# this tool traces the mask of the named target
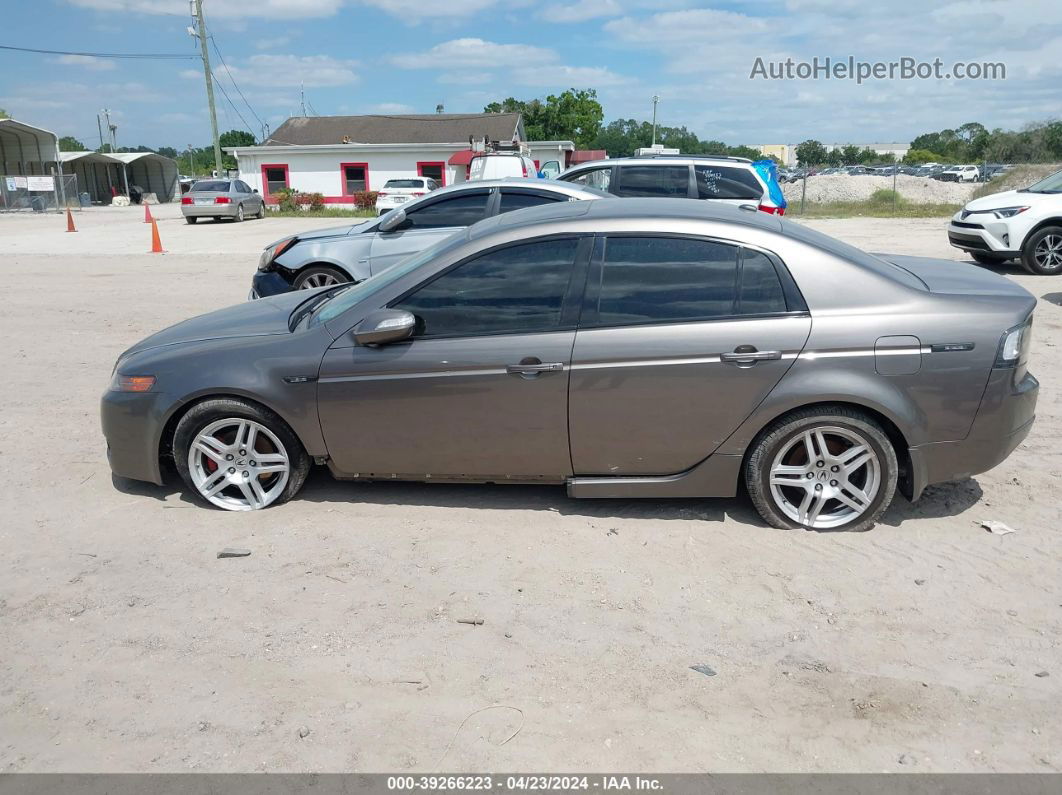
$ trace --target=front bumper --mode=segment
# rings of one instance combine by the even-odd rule
[[[252,287],[249,300],[271,296],[292,291],[294,289],[292,283],[288,281],[277,271],[256,271],[252,279]]]
[[[1011,258],[1017,258],[1021,254],[1012,241],[1012,232],[1009,225],[1004,221],[985,214],[970,214],[964,221],[954,217],[948,227],[948,237],[951,245],[968,252],[977,251],[997,254]]]
[[[163,484],[159,462],[159,443],[165,420],[166,395],[154,392],[140,393],[119,392],[108,390],[101,398],[101,425],[107,444],[108,462],[113,473],[121,477]]]
[[[990,470],[1006,459],[1028,435],[1034,422],[1039,383],[1033,375],[1010,369],[993,370],[970,431],[965,440],[930,443],[909,449],[912,464],[911,481],[912,499],[916,499],[927,485],[963,479]]]

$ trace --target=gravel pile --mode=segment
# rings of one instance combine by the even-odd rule
[[[876,191],[882,189],[893,190],[893,181],[892,177],[828,175],[816,175],[807,180],[806,201],[815,203],[852,202],[866,201]],[[973,191],[978,187],[977,183],[952,183],[900,174],[896,179],[896,189],[903,198],[913,203],[939,203],[964,204],[970,199]],[[784,196],[791,203],[800,201],[802,186],[799,181],[783,185]]]

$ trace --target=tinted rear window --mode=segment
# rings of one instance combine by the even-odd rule
[[[749,169],[704,164],[694,166],[699,199],[741,199],[760,200],[763,195],[763,187]]]
[[[632,166],[621,166],[618,170],[617,185],[612,192],[621,197],[662,197],[683,198],[688,196],[689,168],[685,165]]]
[[[231,184],[227,181],[204,181],[195,183],[192,188],[193,191],[202,192],[228,192]]]
[[[424,187],[424,180],[420,179],[393,179],[387,181],[384,187],[397,189],[404,188],[420,188]]]

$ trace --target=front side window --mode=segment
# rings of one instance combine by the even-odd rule
[[[540,194],[518,192],[503,190],[501,195],[499,213],[503,213],[515,210],[561,201],[563,197]]]
[[[763,195],[763,188],[751,171],[746,169],[709,164],[695,165],[695,174],[699,199],[739,199],[760,200]]]
[[[653,165],[635,166],[619,167],[617,190],[613,192],[622,197],[660,197],[683,198],[688,197],[689,167],[685,165]]]
[[[611,179],[611,166],[587,170],[571,178],[565,180],[573,183],[590,186],[601,190],[608,191]]]
[[[368,190],[368,168],[367,164],[361,163],[349,163],[342,165],[343,186],[345,195],[352,195],[356,193]]]
[[[485,217],[489,190],[468,192],[408,210],[406,214],[406,227],[423,228],[437,228],[469,226]]]
[[[677,238],[635,237],[614,237],[606,241],[597,300],[596,325],[623,325],[658,322],[680,322],[710,319],[734,314],[737,285],[738,247],[716,242]]]
[[[425,285],[392,307],[412,312],[418,319],[417,337],[437,337],[546,332],[560,327],[562,306],[575,260],[578,240],[573,238],[530,242],[491,251],[465,262]]]

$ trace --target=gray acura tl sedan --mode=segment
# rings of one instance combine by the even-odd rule
[[[729,497],[744,483],[763,519],[777,527],[859,530],[871,527],[898,490],[915,500],[928,484],[967,477],[997,465],[1024,439],[1033,421],[1039,383],[1026,369],[1034,298],[1019,286],[990,272],[948,261],[874,256],[794,223],[745,209],[679,199],[604,199],[536,207],[486,219],[360,284],[289,293],[196,317],[149,337],[121,354],[101,406],[111,468],[119,476],[162,483],[161,459],[172,458],[190,491],[220,509],[252,510],[283,502],[297,493],[314,463],[327,465],[336,478],[565,484],[572,498]]]

